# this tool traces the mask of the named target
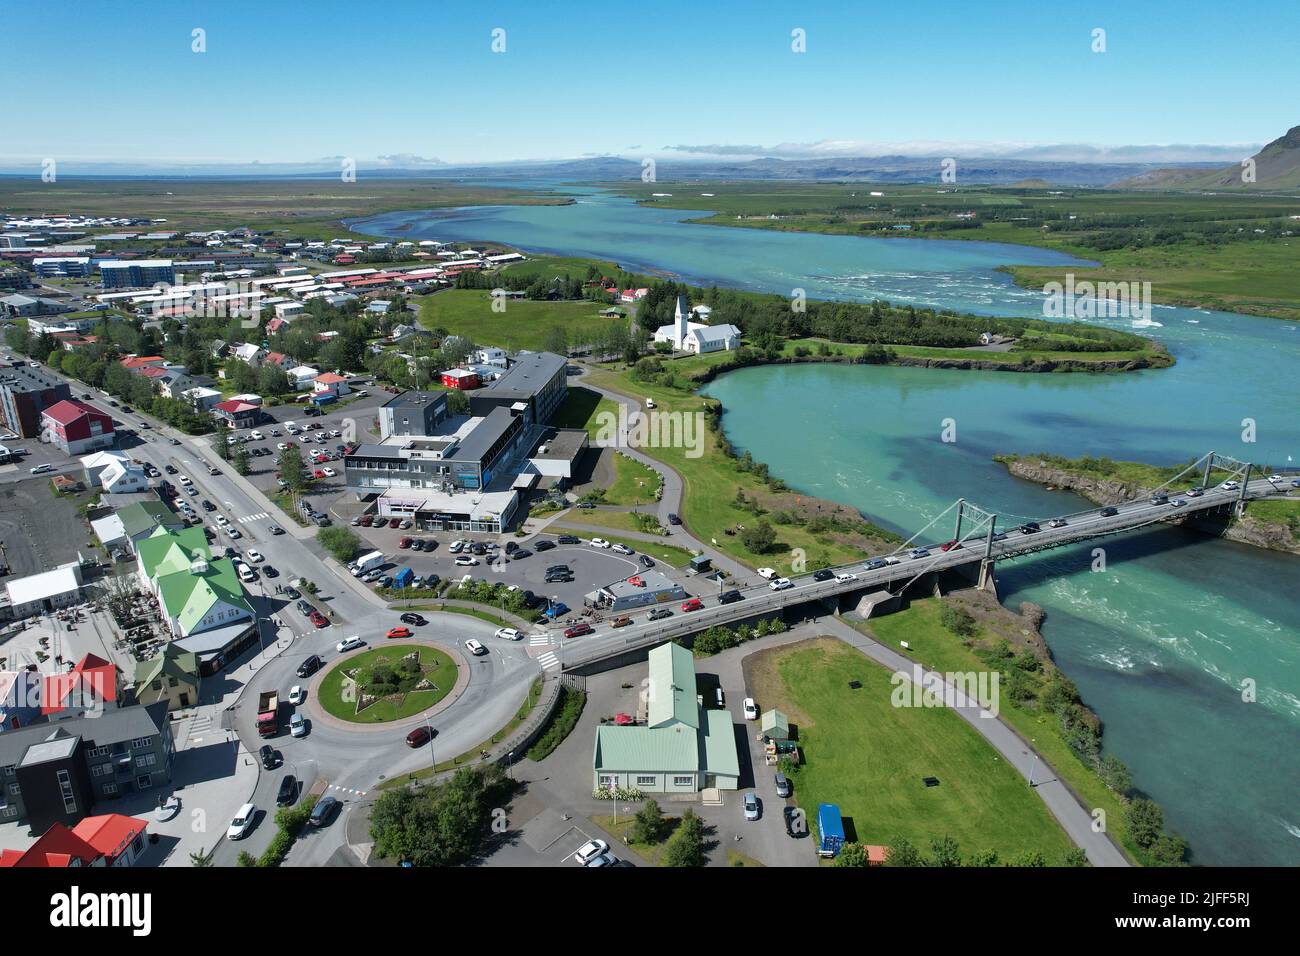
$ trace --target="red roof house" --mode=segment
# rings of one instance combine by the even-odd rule
[[[54,868],[85,867],[99,865],[99,853],[88,843],[63,824],[55,822],[31,847],[24,851],[6,849],[0,852],[0,867]]]
[[[147,821],[118,813],[83,818],[72,830],[62,823],[55,823],[27,850],[0,850],[0,868],[52,868],[126,866],[132,865],[146,846]]]
[[[154,355],[156,356],[130,356],[122,360],[120,364],[129,371],[136,371],[146,367],[163,365],[165,361],[163,357]]]
[[[145,820],[121,814],[113,813],[96,816],[85,817],[74,826],[73,833],[92,847],[100,856],[107,866],[130,865],[144,848],[143,838],[147,828]]]
[[[260,418],[261,410],[259,406],[239,399],[230,399],[214,405],[212,410],[214,414],[224,418],[235,428],[241,428],[250,427],[256,424]]]
[[[78,399],[67,399],[58,402],[43,411],[41,420],[42,437],[55,444],[66,453],[72,455],[81,455],[99,448],[108,447],[114,443],[115,436],[112,416]]]
[[[48,715],[97,706],[101,703],[114,703],[118,702],[120,672],[115,665],[93,654],[86,654],[70,671],[46,676],[41,697],[41,714]]]

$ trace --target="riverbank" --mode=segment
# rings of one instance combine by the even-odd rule
[[[1164,468],[1137,462],[1117,462],[1106,459],[1063,459],[1058,456],[1036,455],[999,455],[994,458],[1016,477],[1055,489],[1069,490],[1099,505],[1113,505],[1143,497],[1176,474],[1180,468]],[[1249,502],[1243,515],[1231,519],[1225,526],[1194,519],[1184,519],[1187,525],[1230,540],[1264,549],[1300,555],[1300,496],[1292,495],[1287,499]]]

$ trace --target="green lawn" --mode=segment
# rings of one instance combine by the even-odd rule
[[[660,475],[648,466],[617,451],[611,457],[615,472],[615,481],[607,488],[602,503],[616,505],[643,505],[655,501],[655,493],[661,483]]]
[[[652,531],[646,531],[634,521],[630,511],[623,511],[599,509],[588,509],[575,508],[562,520],[566,520],[618,530],[645,533],[655,533]],[[640,513],[644,515],[648,514],[648,510],[643,503]]]
[[[477,343],[494,345],[512,352],[522,349],[537,351],[544,348],[547,335],[553,327],[560,326],[566,330],[570,341],[584,341],[593,330],[607,326],[612,320],[601,318],[597,313],[606,306],[593,301],[535,301],[524,299],[509,300],[501,311],[493,311],[491,295],[487,290],[449,289],[414,299],[420,306],[420,323],[427,329],[441,328]]]
[[[1110,826],[1132,859],[1141,852],[1128,839],[1124,828],[1125,800],[1104,785],[1092,768],[1083,763],[1062,737],[1059,722],[1054,716],[1018,706],[1003,695],[1000,717],[1023,737],[1030,740],[1059,777],[1081,796],[1086,806],[1104,809]],[[989,666],[957,637],[939,624],[940,601],[933,599],[912,602],[908,608],[853,626],[927,667],[944,672],[985,671]],[[909,649],[901,649],[901,641],[908,642]]]
[[[454,688],[457,677],[457,666],[445,652],[423,645],[400,644],[374,648],[334,665],[319,685],[318,702],[333,716],[355,723],[372,723],[394,721],[417,714],[442,700]],[[423,675],[436,685],[434,689],[415,691],[406,694],[398,701],[383,699],[356,713],[355,701],[343,700],[344,687],[351,683],[345,679],[344,671],[360,668],[363,672],[380,664],[395,665],[413,650],[419,650],[421,665],[433,664],[434,668]]]
[[[597,436],[600,426],[597,416],[603,411],[617,416],[617,403],[589,389],[579,386],[570,386],[566,400],[551,419],[550,424],[562,428],[579,428],[587,430],[590,438],[594,440]]]
[[[978,850],[996,850],[1004,861],[1026,851],[1038,851],[1055,864],[1074,846],[1022,777],[1002,759],[982,737],[951,710],[941,707],[894,707],[891,702],[891,673],[849,646],[827,638],[761,652],[754,664],[754,693],[763,708],[776,707],[786,712],[797,731],[805,763],[794,775],[795,798],[814,821],[818,803],[837,803],[858,843],[887,845],[902,836],[927,853],[931,840],[950,835],[966,855]],[[940,786],[925,787],[922,777],[937,776]],[[858,690],[848,686],[853,679],[862,683]]]
[[[693,555],[691,551],[672,545],[617,536],[609,534],[597,535],[613,543],[621,543],[639,553],[648,554],[653,558],[678,568],[684,567]],[[571,533],[587,539],[592,536],[590,532],[567,527],[558,523],[547,529],[556,533]],[[572,520],[581,521],[582,512],[575,512]]]

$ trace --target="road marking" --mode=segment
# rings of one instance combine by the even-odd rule
[[[552,639],[547,635],[542,635],[540,636],[531,636],[529,640],[530,646],[544,646],[548,647],[554,645]]]
[[[538,663],[542,665],[544,670],[550,670],[560,666],[560,661],[557,655],[553,652],[549,652],[538,657]]]
[[[267,518],[270,515],[265,511],[257,513],[243,516],[236,519],[238,523],[244,524]]]

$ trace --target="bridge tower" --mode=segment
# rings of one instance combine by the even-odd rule
[[[981,560],[977,582],[977,589],[992,593],[996,598],[996,584],[994,576],[995,561],[992,556],[997,514],[990,514],[988,521],[988,528],[986,533],[984,555]]]

